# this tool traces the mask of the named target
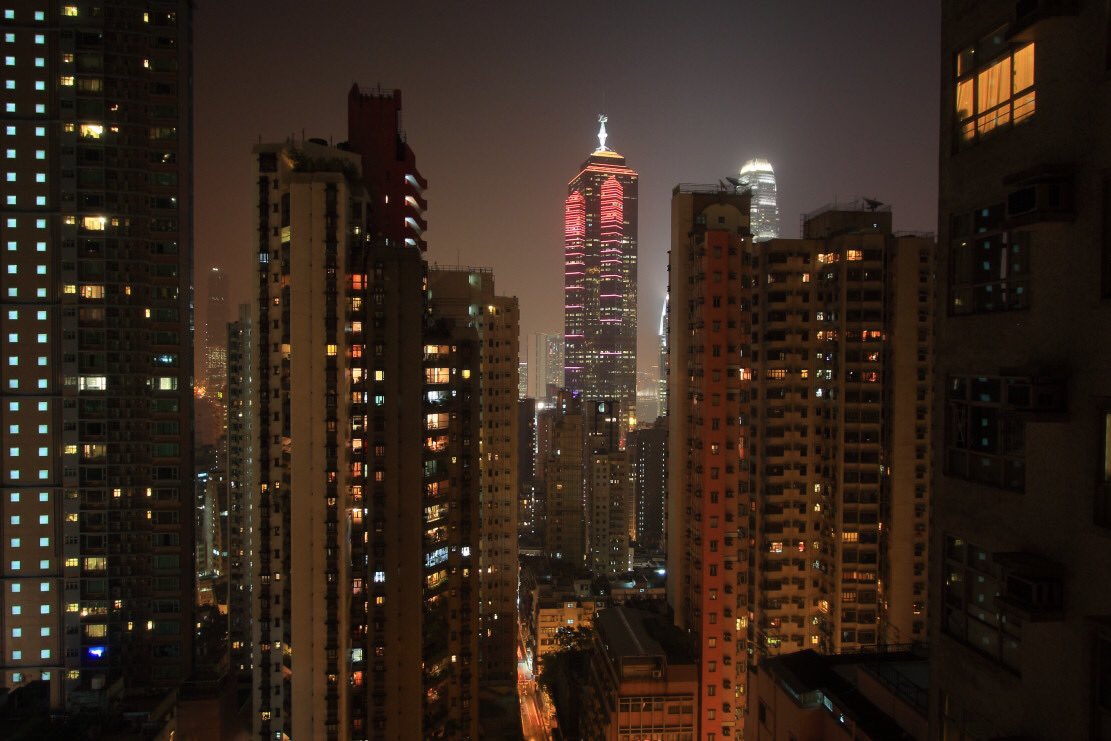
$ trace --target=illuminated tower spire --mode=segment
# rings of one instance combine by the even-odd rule
[[[637,295],[637,174],[620,154],[607,146],[606,114],[598,115],[598,145],[569,183],[564,207],[565,225],[564,241],[565,277],[564,334],[565,338],[564,387],[583,396],[584,401],[610,401],[620,406],[620,440],[635,423]]]

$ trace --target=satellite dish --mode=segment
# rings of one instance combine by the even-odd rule
[[[739,178],[734,177],[730,176],[726,176],[726,180],[734,186],[739,188],[743,185]]]
[[[873,199],[865,197],[864,199],[865,203],[870,211],[874,212],[878,210],[878,208],[884,205],[883,202]]]

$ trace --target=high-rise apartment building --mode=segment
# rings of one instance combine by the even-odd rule
[[[1105,3],[963,2],[942,2],[939,321],[936,344],[934,457],[937,473],[933,504],[930,633],[932,738],[1111,738],[1111,509],[1111,349],[1105,339],[1111,325],[1111,173],[1107,75],[1111,67],[1110,12]]]
[[[621,411],[616,401],[587,401],[585,471],[587,564],[594,574],[611,576],[627,572],[631,567],[630,543],[635,535],[634,482],[629,450],[620,446]]]
[[[219,438],[226,432],[227,403],[226,396],[226,328],[230,318],[227,300],[226,274],[220,267],[212,267],[206,274],[207,298],[205,302],[205,321],[202,334],[203,351],[199,353],[200,371],[195,385],[199,387],[196,402],[196,425],[198,442],[211,445],[223,445]]]
[[[698,663],[697,737],[711,741],[732,738],[746,707],[748,602],[747,587],[748,557],[744,552],[751,498],[745,461],[747,442],[744,426],[748,387],[741,374],[742,347],[749,325],[751,307],[744,293],[752,283],[749,195],[711,186],[678,186],[672,195],[672,233],[669,269],[670,320],[669,437],[667,556],[667,594],[676,624],[690,633]]]
[[[549,557],[580,566],[586,561],[586,534],[584,513],[586,507],[585,484],[585,413],[581,396],[561,389],[553,406],[538,414],[538,477],[543,483],[543,534],[544,552]]]
[[[474,329],[480,342],[481,439],[479,540],[478,545],[481,631],[479,652],[483,684],[516,682],[516,619],[518,552],[518,469],[517,440],[518,412],[517,366],[519,350],[519,311],[517,298],[496,295],[493,272],[488,269],[435,267],[429,271],[428,284],[433,314]]]
[[[665,552],[665,533],[668,476],[667,471],[667,450],[668,428],[666,418],[658,418],[652,426],[642,425],[630,434],[629,448],[631,452],[634,478],[636,530],[635,537],[638,553],[645,555],[657,555]]]
[[[751,228],[754,241],[762,241],[779,236],[779,212],[777,202],[777,186],[773,166],[768,160],[759,158],[749,160],[740,168],[738,180],[738,189],[751,191]]]
[[[591,154],[568,185],[568,195],[565,201],[565,226],[564,386],[583,395],[583,400],[616,400],[622,413],[622,439],[635,420],[636,392],[637,294],[637,203],[638,173],[626,165],[624,157],[606,146],[605,116],[601,116],[598,148]]]
[[[891,234],[891,209],[874,205],[826,206],[804,217],[804,239],[774,239],[755,245],[751,264],[762,279],[743,294],[751,306],[752,341],[743,348],[742,374],[749,379],[752,400],[746,420],[751,489],[760,498],[750,522],[753,546],[749,586],[753,622],[749,635],[756,658],[809,647],[828,653],[862,649],[876,644],[923,641],[926,634],[930,395],[934,237]]]
[[[537,424],[537,401],[531,398],[519,399],[517,411],[517,452],[518,474],[517,488],[518,494],[518,542],[524,539],[529,546],[534,546],[539,513],[538,508],[536,466]]]
[[[282,734],[297,738],[477,737],[479,604],[478,553],[479,538],[480,360],[477,332],[430,310],[418,230],[401,211],[379,208],[387,199],[419,210],[423,181],[397,127],[398,93],[363,94],[355,88],[350,99],[351,143],[334,149],[318,141],[255,147],[258,227],[258,301],[254,343],[257,372],[254,397],[257,560],[253,606],[255,733],[260,739]],[[384,178],[365,167],[382,167],[405,176]]]
[[[722,675],[712,676],[709,665],[732,664],[729,721],[713,725],[725,708],[704,708],[703,732],[724,733],[730,721],[744,722],[746,667],[770,655],[808,648],[832,652],[925,638],[930,406],[929,359],[932,342],[933,238],[892,235],[890,210],[879,204],[825,207],[806,216],[803,239],[774,239],[754,244],[740,215],[748,196],[698,187],[677,190],[673,207],[671,373],[669,548],[669,594],[679,620],[703,637],[703,681],[720,694]],[[724,656],[720,650],[722,617],[730,618]]]
[[[227,324],[227,430],[226,453],[227,518],[228,641],[232,671],[241,676],[247,675],[251,668],[251,612],[254,583],[252,575],[256,552],[252,524],[256,484],[253,478],[255,437],[252,414],[255,376],[254,351],[254,330],[250,305],[244,304],[238,308],[238,321]]]
[[[4,615],[0,686],[11,689],[34,680],[48,680],[55,709],[102,706],[121,689],[174,687],[190,676],[193,656],[193,456],[191,307],[192,241],[192,8],[187,2],[121,2],[99,7],[19,1],[5,3],[0,21],[4,33],[6,86],[0,91],[5,180],[0,210],[0,238],[3,242],[0,409],[3,416],[2,524],[3,560],[0,570],[0,611]]]

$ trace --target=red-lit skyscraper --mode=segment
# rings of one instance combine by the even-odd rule
[[[589,399],[612,399],[620,402],[622,416],[622,438],[635,417],[637,312],[637,172],[626,166],[624,157],[606,146],[605,116],[600,116],[599,148],[589,156],[568,186],[568,196],[565,202],[565,386]]]

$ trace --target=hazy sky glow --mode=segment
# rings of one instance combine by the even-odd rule
[[[217,263],[229,271],[232,304],[249,300],[253,277],[251,217],[250,149],[254,143],[298,136],[345,139],[347,91],[352,82],[403,89],[404,127],[427,181],[430,262],[491,266],[500,292],[521,297],[522,339],[534,331],[562,331],[562,206],[567,182],[596,144],[596,114],[608,113],[608,144],[640,172],[640,368],[646,369],[656,361],[655,333],[665,287],[670,191],[679,182],[715,182],[754,156],[767,157],[777,169],[782,236],[798,237],[799,215],[833,200],[868,196],[893,204],[896,230],[936,230],[939,8],[932,2],[777,0],[514,3],[429,0],[395,3],[336,0],[326,3],[198,0],[195,31],[196,275]],[[204,322],[204,281],[197,288],[198,328]]]

